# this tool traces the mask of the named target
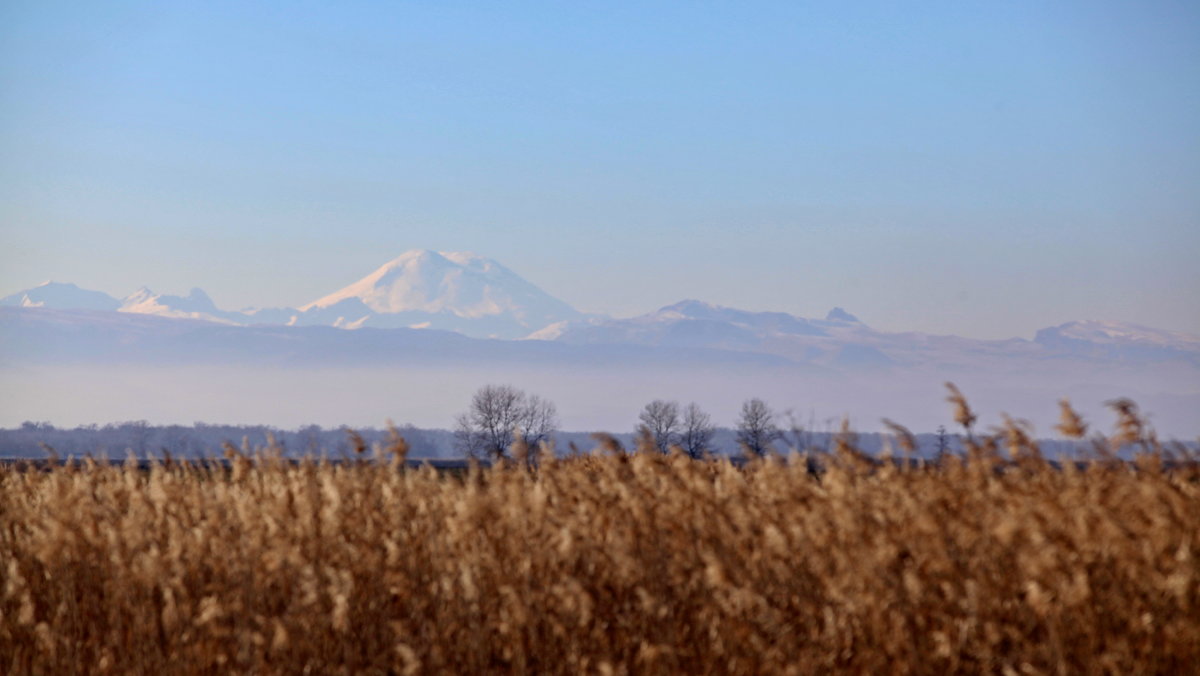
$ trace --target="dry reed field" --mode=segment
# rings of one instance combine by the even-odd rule
[[[51,470],[0,469],[0,672],[11,674],[340,673],[1194,673],[1200,663],[1200,471],[1190,459],[1171,461],[1132,419],[1123,416],[1118,438],[1088,443],[1100,455],[1087,463],[1052,466],[1016,422],[971,444],[966,455],[918,467],[873,461],[856,452],[848,435],[816,474],[799,456],[758,458],[739,468],[724,460],[694,461],[681,454],[627,453],[605,439],[594,455],[529,464],[518,461],[453,476],[404,468],[402,439],[357,463],[283,462],[269,452],[233,453],[229,465],[162,463],[146,471],[85,461]],[[1132,443],[1143,451],[1132,464],[1103,456],[1118,445]],[[1063,432],[1079,435],[1065,409]],[[911,442],[896,428],[898,454]]]

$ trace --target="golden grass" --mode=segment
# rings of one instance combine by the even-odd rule
[[[985,438],[966,458],[914,470],[870,463],[845,442],[818,479],[800,461],[768,457],[741,468],[674,455],[619,453],[471,471],[460,478],[402,469],[399,441],[392,462],[286,464],[268,455],[234,455],[230,469],[172,463],[145,471],[87,463],[49,471],[0,470],[0,672],[7,673],[699,673],[1185,673],[1200,664],[1200,470],[1188,461],[1165,470],[1159,453],[1143,455],[1136,464],[1097,461],[1082,469],[1050,467],[1015,423],[1005,435]],[[1007,443],[1016,462],[1000,464],[994,446]]]

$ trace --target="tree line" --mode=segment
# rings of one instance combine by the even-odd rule
[[[94,455],[123,458],[129,451],[139,457],[158,456],[201,457],[219,453],[224,443],[257,447],[272,442],[291,456],[328,454],[334,458],[353,453],[354,441],[346,427],[324,428],[310,424],[291,431],[263,425],[222,425],[202,423],[158,426],[142,420],[62,429],[47,422],[26,422],[13,429],[0,429],[0,457],[45,457],[51,450],[60,457]],[[696,459],[710,453],[762,455],[773,449],[829,450],[839,434],[834,419],[825,420],[823,429],[816,420],[800,421],[790,410],[776,411],[761,399],[753,398],[742,403],[733,428],[715,426],[710,415],[697,404],[661,399],[650,401],[638,412],[629,433],[604,436],[616,444],[633,446],[646,439],[658,452],[669,453],[674,448]],[[543,441],[555,441],[560,452],[576,452],[597,442],[591,433],[560,431],[557,407],[549,400],[508,385],[487,385],[475,392],[465,412],[455,418],[453,429],[422,429],[406,424],[399,430],[412,449],[409,457],[473,457],[481,459],[505,459],[519,437],[533,450]],[[940,428],[937,434],[914,434],[918,454],[934,456],[960,450],[961,438]],[[884,449],[885,435],[870,433],[855,435],[859,447],[872,453]],[[357,438],[371,444],[387,439],[388,430],[356,429]],[[1072,449],[1066,442],[1041,439],[1043,450],[1052,456]]]
[[[526,393],[510,385],[485,385],[474,394],[468,410],[456,418],[454,431],[456,450],[468,457],[496,459],[508,457],[509,450],[519,437],[530,449],[552,439],[558,425],[557,410],[553,403],[536,395]],[[634,434],[647,436],[659,452],[668,453],[674,447],[697,459],[713,451],[712,441],[717,429],[710,416],[695,401],[683,406],[678,402],[659,399],[646,404],[639,414]],[[777,423],[778,415],[761,399],[753,398],[744,402],[736,424],[736,442],[745,452],[760,455],[768,451],[773,443],[785,437]],[[798,434],[803,430],[793,424],[793,428]]]

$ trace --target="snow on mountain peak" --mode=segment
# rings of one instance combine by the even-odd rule
[[[428,250],[412,250],[402,254],[353,284],[301,307],[302,313],[324,309],[355,299],[375,314],[426,313],[446,315],[464,319],[505,318],[528,330],[535,330],[554,322],[576,317],[579,313],[565,303],[549,295],[497,262],[470,252],[440,252]]]
[[[76,309],[112,311],[121,304],[118,300],[102,292],[83,289],[74,284],[47,281],[34,287],[21,291],[0,299],[0,306],[43,307],[53,309]]]
[[[1200,367],[1200,336],[1156,329],[1126,322],[1088,320],[1071,322],[1037,331],[1034,342],[1054,352],[1085,358],[1114,360],[1128,362],[1139,362],[1183,359]]]
[[[245,317],[240,313],[223,311],[217,308],[212,300],[202,289],[192,288],[187,296],[175,296],[155,293],[144,285],[125,298],[117,309],[121,312],[169,317],[198,319],[231,324],[245,323]]]
[[[1083,320],[1070,322],[1038,331],[1034,341],[1045,344],[1056,344],[1066,341],[1076,341],[1100,345],[1149,346],[1169,347],[1192,350],[1200,350],[1200,336],[1152,328],[1127,322],[1094,320]]]

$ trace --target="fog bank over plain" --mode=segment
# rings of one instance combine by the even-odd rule
[[[920,432],[934,431],[939,424],[954,428],[939,376],[844,380],[806,377],[798,370],[772,368],[646,369],[582,368],[567,372],[553,368],[453,368],[367,367],[288,369],[274,367],[128,366],[44,366],[0,368],[0,427],[14,427],[26,420],[47,420],[59,426],[144,419],[156,424],[189,424],[199,421],[235,424],[266,424],[290,429],[313,423],[325,426],[380,427],[388,420],[425,428],[451,428],[456,413],[465,410],[473,392],[484,383],[511,383],[556,403],[564,430],[631,430],[640,407],[656,397],[699,402],[720,425],[731,426],[743,400],[760,396],[780,412],[790,409],[802,424],[819,432],[836,428],[842,416],[848,416],[856,429],[866,432],[881,431],[880,418],[888,417]],[[1054,437],[1058,398],[1067,395],[1098,431],[1110,431],[1113,418],[1103,402],[1124,395],[1138,402],[1158,431],[1166,436],[1193,439],[1200,433],[1193,413],[1200,408],[1200,395],[1163,393],[1151,387],[1073,385],[1059,390],[1048,383],[1033,392],[1029,384],[995,383],[991,378],[965,375],[956,381],[980,415],[980,429],[1001,423],[1001,412],[1033,422],[1039,435]]]

